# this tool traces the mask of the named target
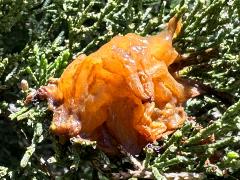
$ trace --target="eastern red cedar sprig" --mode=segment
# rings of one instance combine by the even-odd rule
[[[206,177],[201,173],[223,176],[229,174],[238,177],[239,173],[239,120],[239,64],[240,35],[239,31],[240,5],[238,0],[201,0],[195,1],[191,0],[179,1],[131,0],[95,1],[85,0],[87,1],[71,0],[15,1],[1,0],[0,5],[0,118],[0,133],[3,138],[0,144],[5,155],[0,154],[0,177],[7,177],[14,178],[22,176],[40,179],[63,177],[68,178],[115,177],[154,177],[158,179],[171,176],[167,172],[183,171],[183,173],[175,173],[174,176],[194,177],[192,172],[197,172],[196,177]],[[49,134],[48,128],[51,117],[47,112],[47,104],[37,102],[33,105],[25,107],[23,101],[27,93],[36,88],[47,83],[49,77],[59,77],[69,61],[79,53],[89,53],[94,51],[115,35],[135,32],[144,35],[153,34],[159,32],[170,17],[176,13],[182,16],[183,27],[181,33],[175,40],[175,46],[181,54],[196,53],[198,63],[189,66],[180,72],[180,76],[196,80],[212,88],[217,92],[225,93],[233,97],[233,104],[227,104],[214,94],[209,92],[186,103],[186,109],[189,114],[196,116],[194,121],[190,120],[185,123],[183,127],[170,136],[157,144],[149,145],[145,150],[145,154],[137,158],[133,157],[113,159],[96,150],[92,150],[91,145],[83,147],[69,142],[63,145],[53,135]],[[218,55],[201,62],[201,53],[209,48],[214,48],[218,50]],[[29,88],[26,92],[17,87],[23,78],[27,81]],[[4,156],[9,156],[8,161]]]

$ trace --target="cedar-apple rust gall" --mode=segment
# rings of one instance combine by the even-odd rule
[[[155,141],[181,127],[187,116],[181,104],[191,97],[191,87],[187,87],[176,80],[168,70],[168,67],[175,62],[181,60],[181,57],[172,45],[172,39],[179,33],[181,26],[181,22],[174,16],[167,25],[166,29],[156,35],[144,37],[131,33],[124,36],[116,36],[100,48],[95,52],[87,56],[83,55],[78,56],[65,70],[59,79],[51,80],[47,86],[43,86],[38,89],[35,94],[27,97],[27,101],[31,101],[35,97],[48,100],[50,109],[53,111],[53,118],[50,129],[55,134],[65,138],[79,137],[88,140],[96,141],[99,148],[108,153],[115,154],[118,152],[117,146],[120,145],[125,149],[132,154],[138,154],[147,143]]]

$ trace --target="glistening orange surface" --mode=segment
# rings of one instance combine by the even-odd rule
[[[98,50],[88,56],[82,55],[75,59],[65,70],[60,79],[51,82],[46,86],[41,87],[37,92],[40,97],[48,99],[50,107],[54,114],[51,129],[56,135],[67,137],[77,137],[97,141],[98,146],[106,152],[115,154],[117,151],[117,145],[121,145],[128,151],[133,154],[139,153],[142,148],[149,142],[152,142],[160,138],[165,134],[169,134],[182,125],[186,118],[186,114],[180,105],[187,99],[186,95],[188,90],[182,84],[178,83],[168,71],[169,66],[180,57],[176,51],[172,46],[172,39],[175,32],[179,30],[180,25],[175,17],[170,20],[166,29],[157,35],[145,37],[134,34],[128,34],[124,36],[117,36]]]

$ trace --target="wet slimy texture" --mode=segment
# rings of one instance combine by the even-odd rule
[[[85,139],[97,141],[98,147],[109,153],[117,153],[117,145],[121,145],[129,152],[136,155],[148,142],[152,142],[160,138],[165,134],[169,134],[177,128],[181,127],[187,116],[181,104],[187,99],[188,89],[174,79],[168,70],[169,65],[180,59],[180,56],[172,46],[172,39],[179,25],[175,17],[168,22],[168,27],[157,35],[144,37],[134,34],[128,34],[124,36],[117,36],[98,50],[88,56],[81,55],[74,60],[65,70],[61,77],[52,81],[46,86],[41,87],[37,92],[39,97],[48,99],[50,108],[53,112],[53,120],[50,128],[56,135],[67,137],[79,137]]]

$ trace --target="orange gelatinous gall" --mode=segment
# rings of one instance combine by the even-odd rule
[[[97,141],[98,147],[109,153],[117,153],[116,145],[121,145],[129,152],[133,154],[139,153],[142,148],[149,142],[152,142],[160,138],[165,134],[169,134],[177,128],[181,127],[187,116],[181,104],[187,99],[188,89],[174,79],[168,70],[169,66],[180,57],[172,45],[172,39],[179,29],[179,25],[175,16],[168,22],[168,27],[157,35],[145,37],[130,33],[124,36],[117,36],[98,50],[88,56],[82,55],[75,59],[65,70],[60,78],[51,82],[46,86],[41,87],[37,93],[43,98],[47,98],[53,112],[53,120],[50,128],[56,135],[67,137],[74,137],[78,136],[84,139],[93,140]]]

